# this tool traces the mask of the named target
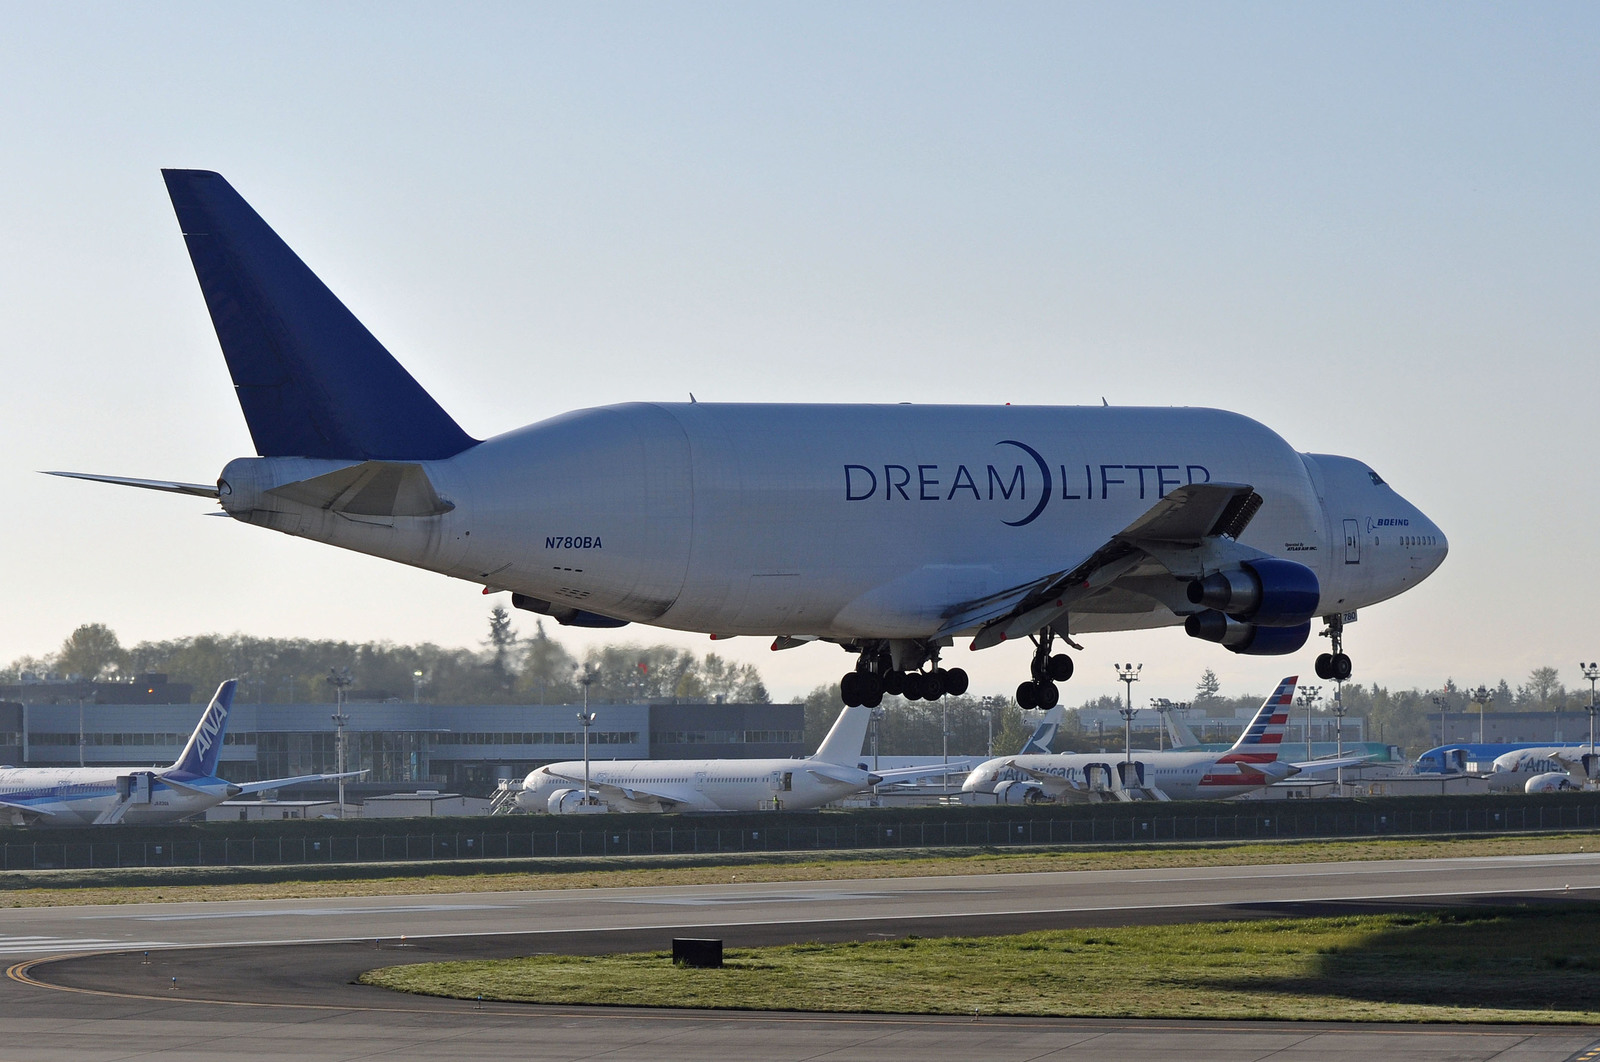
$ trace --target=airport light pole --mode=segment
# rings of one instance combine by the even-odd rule
[[[413,702],[415,704],[420,702],[420,692],[421,688],[424,683],[424,673],[421,669],[413,671],[412,675],[413,679],[413,691],[414,695]]]
[[[1441,745],[1445,744],[1446,713],[1448,705],[1447,699],[1442,695],[1435,695],[1431,697],[1431,701],[1439,711],[1439,729],[1437,743]]]
[[[1342,688],[1335,692],[1331,708],[1336,716],[1336,759],[1342,759],[1342,721],[1347,710],[1342,699]],[[1336,786],[1339,794],[1343,796],[1343,766],[1336,767]]]
[[[1131,698],[1131,687],[1134,682],[1139,681],[1142,664],[1125,663],[1121,665],[1113,664],[1119,679],[1125,684],[1126,694],[1125,708],[1121,712],[1125,719],[1125,746],[1127,750],[1127,760],[1131,763],[1131,724],[1134,711]]]
[[[337,779],[339,812],[341,821],[346,817],[346,799],[344,774],[346,769],[346,728],[349,718],[344,710],[346,691],[353,683],[353,679],[348,668],[334,668],[326,681],[336,689],[336,710],[332,717],[336,730],[336,771],[342,776]]]
[[[589,733],[596,715],[588,710],[589,687],[596,681],[597,676],[592,666],[585,666],[580,676],[579,681],[583,691],[583,706],[578,718],[583,729],[584,785],[584,790],[581,802],[586,805],[599,802],[591,796],[590,785]]]
[[[1125,762],[1131,764],[1131,724],[1136,711],[1130,704],[1118,709],[1125,721]]]
[[[1306,720],[1304,730],[1304,740],[1306,748],[1305,756],[1308,761],[1313,758],[1311,750],[1311,716],[1312,710],[1320,695],[1321,685],[1302,685],[1297,699],[1299,706],[1305,709]]]
[[[1595,752],[1595,719],[1597,711],[1596,685],[1600,680],[1600,662],[1593,662],[1585,664],[1580,661],[1580,668],[1586,679],[1591,682],[1591,699],[1585,710],[1589,717],[1589,753],[1592,757]]]
[[[1485,686],[1481,685],[1475,689],[1467,691],[1469,701],[1477,704],[1479,708],[1480,723],[1478,737],[1478,742],[1481,746],[1485,742],[1484,717],[1487,704],[1493,701],[1493,692]]]

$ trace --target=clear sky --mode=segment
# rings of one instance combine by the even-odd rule
[[[471,434],[483,437],[577,407],[632,400],[1023,402],[1217,405],[1263,420],[1298,448],[1363,458],[1446,530],[1452,556],[1422,588],[1364,613],[1347,638],[1359,679],[1400,687],[1523,680],[1531,669],[1598,658],[1600,506],[1593,478],[1600,295],[1600,7],[1590,4],[823,4],[39,4],[4,0],[0,52],[0,361],[5,399],[0,424],[0,661],[53,649],[80,622],[108,622],[126,642],[210,631],[474,644],[491,603],[472,586],[203,515],[205,502],[37,476],[47,467],[207,482],[251,445],[157,170],[169,165],[222,171]],[[1089,638],[1067,701],[1119,690],[1111,662],[1144,662],[1141,696],[1186,697],[1207,665],[1230,692],[1263,691],[1312,657],[1240,658],[1171,630]],[[849,658],[824,645],[777,654],[746,638],[715,648],[760,665],[782,699],[839,676]],[[962,657],[980,694],[1014,687],[1026,656],[1017,645]],[[633,627],[616,634],[710,649],[705,639]]]

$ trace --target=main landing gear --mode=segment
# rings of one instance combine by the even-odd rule
[[[1047,627],[1032,637],[1036,649],[1031,664],[1032,679],[1019,685],[1016,692],[1017,705],[1023,709],[1050,709],[1059,703],[1060,695],[1056,683],[1070,680],[1074,667],[1072,659],[1066,654],[1051,654],[1055,633],[1052,628]]]
[[[1342,682],[1350,679],[1353,672],[1351,660],[1343,651],[1342,643],[1344,624],[1343,614],[1334,614],[1323,617],[1327,628],[1319,634],[1330,639],[1332,652],[1320,654],[1316,659],[1314,667],[1316,675],[1321,679]]]
[[[886,648],[876,647],[862,650],[855,670],[843,676],[840,683],[841,697],[847,707],[878,707],[886,695],[899,695],[910,701],[922,700],[935,701],[946,695],[959,696],[965,693],[970,685],[967,673],[961,668],[944,669],[938,666],[938,649],[934,648],[927,654],[925,671],[921,666],[899,669],[894,668],[892,653]]]

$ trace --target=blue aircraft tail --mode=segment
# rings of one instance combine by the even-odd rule
[[[205,171],[163,169],[167,187],[256,448],[259,455],[362,460],[427,460],[447,458],[476,444],[219,174]]]
[[[227,680],[220,685],[179,757],[169,770],[175,773],[204,778],[215,777],[237,683],[237,680]]]

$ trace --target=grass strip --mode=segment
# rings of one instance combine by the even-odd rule
[[[1452,838],[1252,843],[1217,842],[1060,849],[1002,849],[854,850],[825,853],[768,853],[535,859],[508,863],[458,862],[442,873],[427,873],[432,864],[351,864],[157,870],[25,871],[0,875],[0,908],[356,896],[433,894],[856,879],[1091,870],[1140,869],[1576,853],[1599,843],[1591,833],[1456,837]]]
[[[675,968],[666,952],[595,957],[539,956],[520,959],[397,966],[367,972],[362,983],[418,994],[532,1003],[836,1012],[1414,1022],[1600,1023],[1600,904],[1545,908],[1508,908],[1037,932],[1005,937],[896,940],[729,950],[722,969]]]

